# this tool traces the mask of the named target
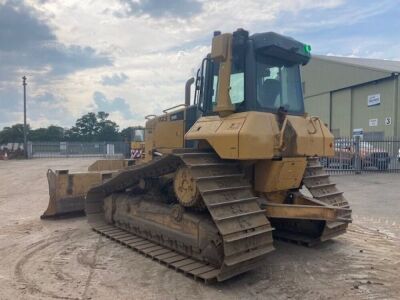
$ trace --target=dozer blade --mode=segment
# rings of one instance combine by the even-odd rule
[[[59,217],[59,216],[84,214],[84,199],[88,190],[92,187],[101,183],[105,180],[111,178],[116,171],[90,172],[74,173],[70,174],[68,170],[58,170],[54,171],[50,169],[47,172],[47,176],[49,188],[49,201],[48,206],[44,213],[41,215],[41,219]]]
[[[92,187],[101,183],[105,180],[111,178],[114,173],[135,164],[135,160],[129,159],[102,159],[96,161],[88,167],[88,172],[73,173],[69,173],[69,170],[56,170],[55,172],[49,169],[47,174],[49,189],[49,202],[48,207],[41,217],[42,219],[68,215],[84,214],[84,198],[88,190]]]
[[[135,164],[135,160],[131,159],[102,159],[96,161],[88,167],[88,171],[91,172],[111,171],[113,171],[120,170],[133,165]]]

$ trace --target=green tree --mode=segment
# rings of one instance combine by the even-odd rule
[[[65,130],[61,127],[53,125],[51,125],[47,128],[40,128],[32,130],[30,130],[29,135],[29,140],[32,141],[63,141],[65,138]]]
[[[116,123],[112,121],[107,119],[109,116],[109,114],[104,112],[98,112],[96,118],[97,116],[98,124],[98,140],[101,141],[116,141],[120,139],[119,134],[119,127]]]
[[[0,131],[0,144],[4,144],[13,142],[14,143],[23,143],[24,139],[24,134],[23,136],[24,129],[24,125],[22,124],[16,124],[9,127],[4,127],[2,131]],[[28,133],[29,131],[29,125],[27,125]]]
[[[95,140],[97,135],[98,135],[98,122],[95,113],[87,113],[77,120],[75,125],[71,129],[71,133],[72,131],[74,137],[78,138],[78,140],[86,141],[90,142]]]
[[[28,124],[28,141],[53,141],[57,142],[62,141],[102,142],[105,141],[116,141],[123,140],[130,141],[132,133],[136,127],[131,127],[125,128],[120,134],[119,130],[119,126],[114,122],[108,119],[109,114],[101,111],[96,114],[92,112],[86,114],[77,119],[75,125],[69,129],[65,129],[59,126],[51,125],[46,128],[41,128],[30,130]],[[0,144],[3,144],[12,142],[23,143],[23,124],[16,124],[10,127],[5,127],[0,132]]]
[[[91,142],[94,141],[115,141],[120,139],[119,134],[119,126],[114,122],[108,119],[109,114],[104,112],[99,112],[96,114],[91,112],[84,115],[77,120],[75,125],[71,129],[66,132],[66,136],[68,140],[83,141]]]
[[[64,128],[60,127],[61,126],[50,125],[47,129],[47,137],[49,141],[60,141],[64,140],[65,131]]]
[[[39,129],[30,130],[29,135],[29,140],[32,141],[46,141],[47,139],[47,128],[37,128]]]

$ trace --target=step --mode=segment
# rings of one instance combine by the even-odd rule
[[[319,174],[317,175],[311,175],[303,177],[303,179],[311,179],[322,178],[326,178],[330,176],[329,174]]]
[[[254,215],[259,214],[265,214],[265,211],[263,210],[255,210],[257,211],[246,212],[238,214],[227,216],[226,217],[214,218],[214,220],[218,222],[223,221],[230,220],[241,217],[246,216]]]
[[[224,188],[212,189],[208,190],[200,191],[202,194],[206,194],[218,192],[231,191],[243,189],[252,188],[252,186],[250,185],[241,185],[243,186],[229,187]]]
[[[314,197],[318,199],[321,198],[329,197],[334,196],[341,195],[344,193],[341,191],[335,191],[337,192],[333,192],[320,195]]]
[[[325,183],[327,184],[322,184],[309,186],[305,186],[309,189],[324,188],[328,187],[332,187],[336,185],[335,183]]]
[[[247,202],[256,200],[259,198],[257,197],[250,197],[248,198],[244,198],[235,200],[219,202],[207,204],[208,207],[217,207],[221,206],[234,204]]]
[[[245,175],[242,173],[238,173],[236,174],[219,175],[205,176],[203,176],[195,178],[196,180],[200,180],[215,179],[232,178],[238,177],[242,177]]]
[[[248,233],[240,235],[236,237],[230,238],[226,238],[224,241],[228,243],[234,242],[236,241],[245,239],[256,236],[266,233],[270,232],[274,229],[270,228],[266,228],[266,229],[255,231]]]
[[[259,257],[266,254],[270,252],[274,249],[272,245],[269,247],[265,247],[247,252],[243,254],[231,257],[226,257],[224,261],[224,263],[228,266],[232,266],[240,263],[246,261],[248,261],[257,257]]]
[[[305,168],[308,169],[323,169],[323,166],[321,165],[309,165]]]
[[[343,217],[338,217],[337,219],[338,221],[342,221],[347,223],[351,223],[352,222],[352,218],[350,217],[351,218]]]

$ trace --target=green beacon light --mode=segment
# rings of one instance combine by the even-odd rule
[[[304,47],[304,51],[309,54],[311,53],[311,45],[305,44]]]

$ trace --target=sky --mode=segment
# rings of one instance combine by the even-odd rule
[[[118,123],[121,128],[144,124],[144,116],[150,114],[160,114],[164,109],[184,102],[184,85],[186,80],[194,75],[203,57],[209,52],[213,31],[232,32],[238,28],[244,28],[251,33],[273,31],[293,37],[312,46],[312,53],[319,54],[400,60],[400,0],[215,0],[64,0],[0,0],[0,128],[23,121],[23,109],[22,76],[27,76],[27,122],[34,128],[56,125],[67,127],[72,126],[77,118],[88,112],[105,111],[110,113],[110,119]]]

